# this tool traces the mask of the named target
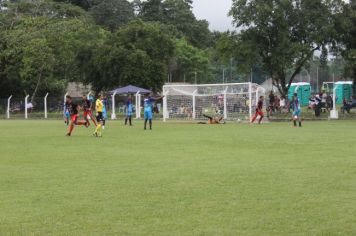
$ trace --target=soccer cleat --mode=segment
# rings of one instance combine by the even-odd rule
[[[96,132],[94,132],[93,135],[94,137],[98,137],[98,133]]]
[[[71,136],[71,133],[67,133],[66,136],[69,137]]]

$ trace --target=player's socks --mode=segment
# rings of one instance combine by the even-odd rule
[[[262,120],[264,117],[262,115],[259,121],[259,124],[261,124]]]
[[[293,120],[294,125],[296,128],[297,124],[296,120]]]
[[[128,119],[126,117],[125,119],[125,125],[127,125],[127,123]]]
[[[149,120],[145,119],[144,124],[144,129],[146,130],[147,125],[147,121]]]
[[[67,136],[70,136],[74,128],[74,125],[72,124],[70,124],[69,129],[67,134],[69,135]]]
[[[132,126],[132,119],[133,118],[129,117],[129,125]]]
[[[150,118],[149,122],[150,130],[152,130],[152,120]]]
[[[101,124],[98,124],[95,130],[95,133],[98,134],[99,134],[100,131],[102,126]]]
[[[299,121],[299,127],[302,127],[302,123],[303,122]]]

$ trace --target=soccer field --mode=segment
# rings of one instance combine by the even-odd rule
[[[0,121],[0,231],[0,235],[356,235],[356,121],[314,122],[305,122],[303,128],[292,128],[290,123],[274,123],[250,126],[244,124],[210,125],[179,124],[154,122],[154,131],[144,131],[142,123],[136,122],[133,128],[123,126],[122,122],[108,122],[103,138],[95,138],[91,136],[93,128],[76,127],[72,137],[65,137],[66,127],[61,121]]]

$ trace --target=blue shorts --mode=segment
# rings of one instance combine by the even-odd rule
[[[132,112],[128,112],[127,111],[126,116],[130,117],[128,116],[132,116]]]
[[[293,118],[295,116],[300,117],[301,111],[302,110],[295,110],[293,113]]]
[[[152,111],[144,111],[144,119],[152,119],[153,118],[153,114]]]

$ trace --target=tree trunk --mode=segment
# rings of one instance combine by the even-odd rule
[[[37,83],[34,91],[31,97],[31,103],[34,103],[34,100],[37,94],[39,87],[39,86],[41,82],[42,73],[40,73],[38,77]]]

